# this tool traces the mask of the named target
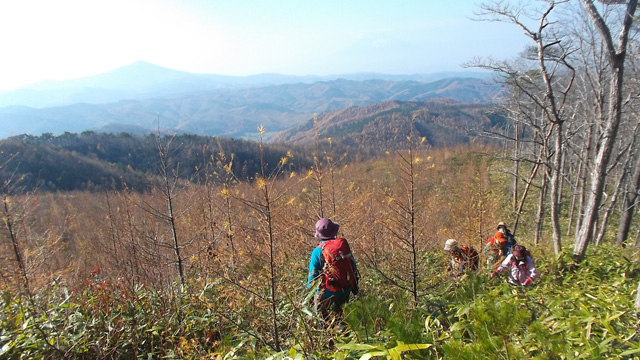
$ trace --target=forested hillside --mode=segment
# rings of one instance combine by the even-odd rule
[[[0,153],[11,159],[2,170],[4,178],[21,178],[20,185],[24,190],[38,188],[43,191],[118,189],[127,188],[138,191],[149,191],[150,179],[157,176],[160,162],[158,145],[169,142],[171,154],[170,162],[179,167],[178,177],[184,181],[205,182],[204,170],[221,161],[219,153],[227,154],[233,174],[239,179],[250,180],[260,171],[258,142],[231,138],[190,135],[168,136],[101,133],[87,131],[79,134],[68,132],[58,136],[47,134],[39,136],[23,135],[0,141]],[[386,151],[407,148],[406,137],[410,135],[412,123],[417,137],[424,137],[423,145],[439,148],[453,147],[473,143],[489,143],[493,141],[482,136],[484,132],[493,131],[504,132],[504,119],[492,112],[490,105],[470,104],[439,100],[426,102],[389,102],[320,114],[314,126],[314,119],[294,130],[280,134],[264,145],[266,170],[270,172],[287,153],[292,154],[296,161],[286,166],[288,171],[306,171],[315,165],[313,151],[330,150],[347,162],[367,160]]]
[[[416,137],[424,137],[424,144],[439,148],[475,143],[487,143],[491,141],[485,134],[492,130],[504,133],[504,119],[494,112],[494,106],[486,104],[460,103],[444,99],[439,99],[422,102],[405,102],[395,101],[383,102],[361,107],[355,107],[323,113],[299,126],[282,132],[272,138],[271,142],[284,142],[298,144],[313,144],[317,138],[330,138],[338,144],[345,144],[355,147],[371,147],[390,150],[406,148],[406,138],[410,133],[411,122],[406,119],[412,119]]]
[[[446,270],[448,260],[441,248],[445,239],[453,237],[480,250],[498,222],[509,216],[508,176],[501,172],[505,163],[487,155],[491,148],[426,150],[416,141],[415,148],[375,160],[346,164],[329,152],[321,156],[313,172],[278,176],[293,159],[286,155],[270,173],[261,173],[254,182],[240,182],[226,170],[224,161],[205,171],[219,183],[174,182],[173,164],[153,183],[151,192],[140,194],[128,191],[37,193],[5,197],[2,254],[3,307],[0,313],[0,355],[8,357],[118,358],[157,357],[317,358],[404,355],[416,359],[459,357],[555,358],[568,353],[578,357],[613,357],[640,352],[640,341],[631,307],[634,287],[640,279],[638,253],[600,244],[582,265],[573,264],[569,253],[554,257],[549,240],[534,244],[536,205],[528,201],[517,235],[519,243],[529,246],[542,277],[529,289],[516,289],[486,275],[493,269],[483,264],[478,272],[458,276]],[[321,328],[309,302],[314,290],[305,288],[310,251],[317,245],[312,224],[322,215],[340,222],[340,235],[349,239],[362,277],[359,295],[345,307],[346,333]]]
[[[80,134],[66,133],[62,135],[22,136],[0,141],[0,152],[8,161],[0,171],[1,177],[19,179],[19,188],[28,191],[36,188],[42,191],[95,190],[128,188],[137,191],[148,191],[154,178],[158,176],[160,168],[160,156],[158,146],[164,144],[169,145],[171,165],[176,167],[178,178],[183,181],[202,182],[206,180],[206,169],[225,161],[229,162],[231,171],[238,179],[251,180],[260,169],[259,143],[246,140],[190,135],[169,136],[139,135],[84,132]],[[314,160],[310,149],[296,145],[270,144],[264,146],[264,159],[267,171],[271,171],[287,153],[295,154],[296,162],[287,167],[288,171],[308,169],[313,165]],[[365,159],[374,155],[372,148],[350,150],[346,160],[350,161],[356,158]],[[335,151],[345,151],[344,147],[335,144]],[[227,158],[221,158],[219,154],[226,154]]]

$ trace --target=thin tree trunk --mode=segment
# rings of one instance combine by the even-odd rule
[[[175,256],[176,264],[179,275],[181,287],[183,289],[186,282],[185,278],[183,261],[181,251],[181,247],[176,226],[176,219],[174,209],[174,190],[177,179],[177,174],[172,174],[169,168],[169,150],[172,139],[165,145],[161,143],[160,137],[158,135],[158,147],[160,159],[161,173],[163,184],[163,191],[167,207],[166,221],[168,222],[171,231],[172,241],[172,246]]]
[[[170,224],[173,243],[173,247],[174,253],[176,257],[176,261],[180,279],[181,286],[183,289],[186,282],[185,278],[183,261],[181,253],[181,248],[178,237],[178,233],[176,228],[176,224],[173,206],[173,198],[171,194],[167,199],[168,220]]]
[[[261,207],[263,207],[266,224],[265,224],[268,231],[269,261],[270,289],[270,298],[272,317],[272,326],[274,342],[274,347],[276,351],[280,351],[280,338],[277,317],[277,293],[276,272],[275,243],[275,237],[273,231],[272,202],[268,179],[267,180],[266,165],[264,158],[264,150],[262,136],[265,129],[261,126],[259,127],[260,139],[259,146],[261,174],[262,187],[264,203]]]
[[[540,240],[542,236],[542,230],[544,215],[544,205],[546,196],[547,188],[547,178],[546,173],[543,177],[542,185],[540,189],[540,194],[538,208],[536,223],[536,231],[534,241],[534,245],[539,245]]]
[[[579,230],[582,225],[584,217],[583,210],[587,195],[587,180],[588,176],[587,165],[592,150],[593,138],[593,129],[594,125],[590,125],[587,139],[587,144],[583,148],[583,153],[586,158],[582,161],[582,165],[580,169],[578,183],[579,181],[579,188],[575,190],[579,195],[577,208],[579,209],[576,220],[575,239],[577,240]]]
[[[134,232],[134,227],[133,218],[130,211],[128,203],[125,210],[126,212],[127,225],[127,229],[131,250],[130,265],[132,290],[139,283],[140,279],[140,262],[137,251],[139,245],[136,241],[136,238]]]
[[[635,307],[636,311],[640,311],[640,282],[639,280],[638,288],[636,292],[636,294]]]
[[[514,164],[513,195],[513,199],[512,210],[515,211],[518,204],[519,187],[519,169],[520,161],[519,126],[519,122],[516,120],[514,129],[515,133],[514,142]],[[514,231],[515,233],[515,226]]]
[[[319,136],[318,119],[317,114],[314,114],[315,145],[315,151],[313,155],[314,159],[314,178],[316,182],[317,186],[317,190],[318,194],[317,199],[319,207],[319,217],[324,219],[324,206],[323,183],[323,170],[320,164],[319,143]]]
[[[595,242],[596,246],[600,244],[604,236],[611,213],[617,202],[618,192],[619,187],[618,187],[612,198],[610,203],[602,218],[598,232],[596,236],[596,240]]]
[[[411,229],[410,238],[412,257],[411,269],[412,275],[412,285],[414,301],[414,307],[418,307],[418,253],[416,241],[416,223],[415,216],[416,210],[415,187],[415,176],[414,163],[412,145],[410,145],[410,153],[409,157],[410,161],[410,194],[409,205]],[[410,138],[411,143],[413,140],[413,122],[412,124],[412,134]]]
[[[109,223],[109,231],[111,238],[112,245],[112,249],[110,254],[113,259],[116,268],[120,270],[122,260],[118,253],[118,239],[120,238],[118,228],[115,223],[114,219],[115,215],[113,211],[111,202],[109,194],[109,190],[105,190],[105,201],[107,209],[107,216]]]
[[[563,197],[565,189],[565,182],[567,182],[566,175],[568,171],[566,167],[567,157],[566,147],[563,143],[562,159],[561,160],[559,179],[559,183],[558,198],[560,210],[558,211],[562,211]]]
[[[561,181],[562,165],[562,141],[563,129],[562,122],[558,122],[556,125],[556,130],[555,153],[551,181],[551,189],[550,193],[551,203],[551,220],[553,232],[553,239],[554,251],[557,256],[561,251],[561,232],[559,220],[560,204],[560,191],[559,189]]]
[[[631,191],[628,191],[623,197],[623,207],[621,215],[619,227],[616,239],[616,245],[622,246],[627,239],[629,232],[638,196],[638,192],[640,191],[640,157],[638,155],[635,170],[632,180],[632,186]]]
[[[578,232],[572,258],[579,262],[583,259],[588,245],[593,236],[593,227],[597,217],[606,178],[608,166],[617,135],[622,113],[622,94],[624,75],[624,66],[629,32],[631,27],[638,0],[629,1],[619,37],[619,41],[617,50],[614,46],[609,27],[605,23],[592,0],[583,0],[584,7],[592,23],[601,34],[601,38],[606,48],[609,64],[611,68],[611,75],[609,91],[609,109],[605,123],[603,137],[591,172],[590,181],[591,185],[587,203],[584,213],[584,220]]]
[[[520,216],[523,210],[524,204],[533,181],[537,175],[539,169],[542,161],[542,156],[544,152],[544,147],[540,147],[536,162],[530,173],[529,177],[526,182],[518,207],[516,211],[515,216],[513,227],[513,233],[515,236],[519,222]]]
[[[571,231],[573,227],[573,223],[574,219],[577,200],[579,191],[578,193],[577,189],[579,188],[581,176],[580,175],[582,171],[582,167],[583,161],[579,160],[578,170],[576,174],[575,185],[573,186],[572,197],[568,218],[567,231],[566,235],[569,236],[571,235]]]
[[[17,263],[21,278],[22,278],[21,283],[27,295],[31,296],[30,281],[27,271],[25,262],[20,249],[14,226],[14,220],[12,211],[9,202],[9,198],[6,191],[3,191],[3,215],[5,226],[9,235],[15,259]]]

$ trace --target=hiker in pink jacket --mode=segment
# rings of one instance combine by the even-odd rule
[[[505,270],[509,269],[508,282],[513,285],[517,285],[526,286],[530,284],[538,277],[538,273],[534,264],[534,262],[528,250],[523,245],[517,245],[512,249],[512,253],[508,255],[498,268],[490,274],[491,277]]]

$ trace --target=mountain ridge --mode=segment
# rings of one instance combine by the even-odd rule
[[[481,137],[481,132],[500,125],[500,118],[491,112],[491,104],[469,103],[461,103],[445,99],[430,99],[425,101],[384,101],[360,107],[353,107],[325,112],[293,128],[285,130],[272,137],[269,142],[309,146],[322,139],[331,139],[331,142],[353,148],[372,147],[378,149],[393,150],[406,149],[408,145],[407,139],[413,134],[416,139],[421,138],[421,145],[438,148],[490,141]]]
[[[0,107],[21,105],[38,108],[69,105],[80,102],[95,104],[130,99],[144,99],[160,97],[164,98],[181,96],[187,93],[223,89],[234,89],[298,83],[310,83],[343,79],[360,81],[374,79],[397,81],[410,80],[424,82],[429,82],[452,77],[471,77],[488,80],[488,75],[481,72],[466,71],[462,72],[445,72],[426,74],[393,75],[378,73],[358,73],[327,75],[306,75],[302,76],[267,73],[244,76],[193,73],[167,68],[143,61],[139,61],[110,71],[88,77],[66,80],[46,80],[11,91],[0,92]]]
[[[500,92],[500,88],[478,78],[458,78],[454,79],[444,79],[429,83],[413,81],[368,80],[358,81],[343,79],[321,82],[287,84],[231,89],[221,89],[189,93],[167,98],[133,99],[123,99],[116,102],[97,104],[84,103],[46,108],[34,108],[13,106],[0,108],[0,122],[6,125],[0,129],[0,138],[23,134],[37,135],[44,133],[60,134],[64,132],[105,131],[120,132],[118,124],[125,128],[134,127],[156,133],[158,128],[179,133],[246,138],[257,138],[257,126],[264,125],[269,132],[266,139],[278,132],[291,128],[312,118],[313,114],[356,106],[362,106],[388,100],[407,101],[422,101],[434,98],[449,98],[459,102],[480,103],[491,103]]]

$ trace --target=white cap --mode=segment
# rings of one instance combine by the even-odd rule
[[[444,248],[445,251],[450,251],[457,247],[457,241],[454,239],[450,239],[446,240]]]

